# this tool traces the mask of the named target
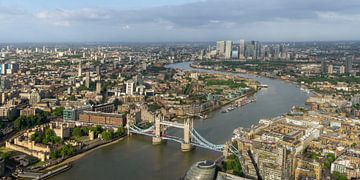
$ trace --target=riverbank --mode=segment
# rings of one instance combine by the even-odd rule
[[[242,74],[250,74],[252,75],[261,77],[266,78],[277,80],[278,80],[295,84],[297,86],[301,86],[298,82],[290,79],[284,79],[279,76],[269,76],[265,74],[266,75],[258,73],[260,72],[253,71],[239,72],[231,70],[229,71],[219,69],[221,70],[212,69],[214,68],[207,68],[202,66],[194,65],[192,62],[188,65],[192,68],[202,70],[208,70],[218,72],[228,73],[237,74],[235,73]],[[321,96],[322,94],[319,93],[314,91],[314,90],[308,88],[310,87],[306,86],[305,86],[309,92],[309,93],[314,94],[317,96]]]
[[[105,147],[118,143],[128,137],[126,136],[120,138],[104,144],[94,147],[93,148],[81,153],[66,159],[60,163],[46,168],[42,171],[48,172],[46,171],[50,171],[59,167],[62,166],[73,163],[77,161],[91,153],[95,151],[104,147]]]
[[[199,92],[203,95],[208,96],[207,102],[198,104],[191,104],[197,106],[205,107],[199,111],[192,113],[188,113],[185,115],[179,115],[178,118],[181,119],[185,119],[189,117],[189,116],[193,117],[197,117],[200,119],[207,119],[208,115],[231,104],[235,106],[236,105],[232,103],[242,100],[247,101],[245,100],[256,99],[251,97],[257,94],[261,88],[260,85],[261,83],[250,78],[236,77],[235,79],[233,76],[224,74],[219,72],[216,76],[207,76],[207,74],[201,74],[200,76],[203,78],[199,84],[204,86],[202,91]],[[213,100],[209,100],[209,95],[216,94],[212,97],[216,96],[216,101],[213,97]],[[208,81],[215,81],[208,85],[206,79],[211,79]],[[189,102],[183,106],[191,106],[190,102]],[[214,86],[217,90],[221,90],[220,93],[214,90]],[[249,104],[247,103],[240,106],[237,105],[236,107],[240,107]],[[187,89],[187,88],[190,83],[184,88]],[[222,91],[226,88],[226,92]],[[172,69],[170,68],[165,66],[165,68]],[[207,89],[205,88],[210,87]]]

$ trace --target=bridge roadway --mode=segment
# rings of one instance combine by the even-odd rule
[[[160,124],[163,125],[171,127],[176,127],[177,128],[184,129],[184,124],[179,123],[175,122],[167,121],[161,121]]]
[[[155,120],[155,123],[158,123],[146,129],[142,129],[134,125],[127,125],[129,132],[133,133],[152,137],[154,143],[154,138],[157,138],[157,141],[160,142],[163,140],[170,140],[179,143],[183,146],[186,142],[190,147],[194,146],[215,151],[218,152],[222,152],[223,154],[221,158],[227,157],[230,153],[236,155],[242,163],[243,159],[242,154],[238,151],[239,150],[230,143],[220,145],[216,145],[208,141],[204,138],[192,127],[192,122],[189,127],[189,121],[186,121],[182,124],[176,122],[172,122],[161,120],[157,119],[159,120]],[[166,130],[168,128],[162,128],[161,125],[168,127],[174,127],[184,129],[184,138],[177,137],[175,136],[165,135],[165,133],[160,133],[161,135],[157,137],[156,133],[164,129]],[[189,142],[186,141],[186,138],[189,138]],[[156,127],[160,128],[157,131]]]
[[[127,126],[129,133],[133,133],[152,137],[157,139],[157,141],[165,140],[169,140],[177,142],[181,144],[185,143],[191,145],[189,146],[194,146],[203,148],[219,152],[224,152],[225,148],[225,144],[217,145],[212,143],[208,141],[199,134],[192,126],[192,121],[187,120],[182,125],[182,123],[166,121],[161,118],[156,119],[154,125],[146,129],[142,129],[133,124],[127,124]],[[185,130],[184,131],[184,138],[179,137],[166,135],[163,132],[169,127],[173,127]],[[241,153],[235,152],[236,148],[231,145],[226,147],[228,152],[234,153],[239,156]]]

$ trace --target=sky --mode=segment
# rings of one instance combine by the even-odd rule
[[[360,40],[360,0],[0,0],[0,42],[116,42],[194,42],[224,40],[236,40],[240,39],[266,41],[323,41],[346,40]]]

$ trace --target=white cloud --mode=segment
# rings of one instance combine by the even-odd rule
[[[129,30],[131,28],[130,25],[125,25],[120,28],[123,30]]]
[[[328,12],[316,12],[316,13],[320,20],[331,21],[341,22],[345,23],[352,22],[360,22],[360,14],[341,14],[341,13],[326,11]]]
[[[35,13],[35,17],[46,21],[54,25],[66,26],[70,26],[73,23],[91,22],[94,21],[104,21],[108,20],[112,18],[111,11],[110,11],[103,9],[98,9],[82,8],[84,9],[72,10],[62,9],[58,9],[50,11],[51,10],[42,11]]]
[[[360,34],[351,25],[360,25],[360,0],[348,0],[344,1],[330,0],[205,0],[185,4],[146,8],[131,10],[126,10],[106,8],[86,8],[72,9],[62,9],[20,10],[13,7],[4,8],[0,6],[0,19],[2,32],[8,32],[9,37],[17,32],[17,35],[26,37],[33,35],[48,33],[50,38],[55,33],[60,40],[62,37],[83,39],[87,41],[91,38],[95,40],[117,39],[122,40],[134,40],[138,41],[147,40],[182,40],[213,40],[221,38],[226,39],[243,37],[243,38],[263,40],[270,39],[279,39],[284,40],[296,37],[310,40],[319,37],[319,39],[348,38],[360,39]],[[28,28],[30,23],[32,28]]]

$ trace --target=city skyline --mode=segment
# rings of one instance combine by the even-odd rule
[[[217,0],[178,0],[169,2],[161,0],[128,2],[122,1],[107,1],[106,4],[95,0],[70,2],[72,1],[53,1],[49,2],[42,0],[29,3],[23,0],[10,1],[6,0],[0,0],[0,6],[1,10],[0,15],[1,30],[0,42],[119,42],[200,42],[215,41],[221,39],[252,39],[264,41],[325,41],[348,40],[359,40],[360,36],[356,31],[360,26],[360,16],[358,12],[360,2],[353,0],[344,2],[319,0],[315,2],[307,0],[303,1],[295,1],[290,3],[284,0],[271,0],[266,2],[241,0],[227,0],[223,1]]]

